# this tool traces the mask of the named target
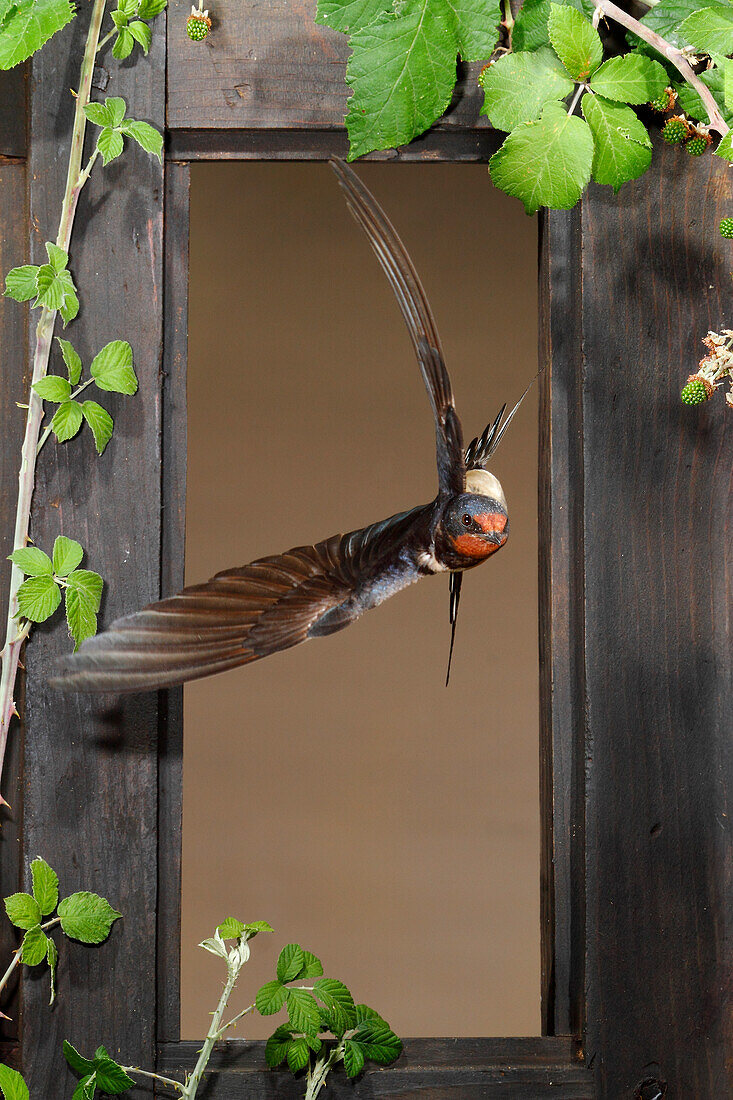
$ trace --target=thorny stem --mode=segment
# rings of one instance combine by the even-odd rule
[[[81,170],[81,165],[86,125],[84,109],[90,98],[92,76],[106,0],[95,0],[80,75],[80,84],[76,102],[67,178],[56,244],[68,252],[79,195],[87,178]],[[21,646],[27,631],[18,632],[16,617],[18,609],[17,593],[23,580],[23,573],[13,563],[11,570],[5,646],[2,651],[2,673],[0,677],[0,779],[11,720],[16,711],[14,695]],[[31,503],[35,481],[35,467],[38,441],[43,415],[43,402],[31,388],[21,458],[13,549],[21,549],[27,545]],[[57,311],[43,307],[37,327],[32,379],[32,385],[46,376]],[[7,803],[0,793],[0,806]]]
[[[236,1024],[243,1017],[255,1009],[256,1005],[253,1003],[239,1013],[227,1023],[221,1026],[220,1031],[220,1036],[223,1036],[224,1032]]]
[[[50,435],[52,430],[52,426],[50,423],[45,429],[38,443],[37,447],[36,454],[40,453],[41,449],[46,442]],[[69,400],[73,400],[95,380],[91,378],[84,382],[70,395]]]
[[[328,1058],[319,1060],[308,1075],[307,1087],[304,1100],[314,1100],[325,1086],[328,1073],[335,1064],[343,1058],[344,1048],[344,1041],[342,1040],[331,1052]]]
[[[0,979],[0,993],[4,989],[13,973],[21,961],[21,957],[22,947],[18,947],[13,954],[14,956],[10,964]],[[46,931],[52,927],[60,923],[61,918],[56,917],[51,920],[41,925],[42,930]]]
[[[157,1081],[185,1095],[185,1086],[180,1082],[174,1079],[163,1076],[156,1073],[140,1069],[136,1067],[127,1067],[123,1066],[122,1068],[125,1073],[139,1075],[145,1078]]]
[[[503,24],[507,31],[510,45],[511,45],[511,36],[515,21],[511,9],[511,0],[502,0],[503,17]]]
[[[220,1040],[223,1031],[221,1023],[223,1015],[237,980],[239,972],[237,967],[230,964],[228,968],[228,976],[217,1007],[212,1016],[211,1024],[193,1072],[182,1090],[183,1100],[194,1100],[198,1088],[216,1042]]]
[[[624,11],[610,0],[591,0],[602,16],[607,16],[644,40],[671,63],[697,92],[706,108],[710,122],[710,127],[722,137],[728,133],[730,128],[723,117],[713,95],[695,72],[681,50],[673,46],[669,42]]]
[[[116,32],[116,27],[109,32],[99,41],[96,52],[100,52],[109,40],[114,36]]]

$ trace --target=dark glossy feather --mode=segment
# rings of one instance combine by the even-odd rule
[[[459,607],[463,576],[462,572],[451,572],[449,576],[449,591],[450,603],[449,612],[451,628],[451,634],[449,654],[446,678],[445,684],[447,688],[449,682],[455,638],[457,620]]]
[[[430,306],[416,271],[398,235],[377,202],[352,170],[336,157],[330,160],[352,213],[364,230],[395,294],[409,331],[428,392],[436,423],[437,460],[440,492],[444,495],[458,494],[464,490],[465,478],[461,424],[456,412],[450,379],[445,364],[440,340]]]

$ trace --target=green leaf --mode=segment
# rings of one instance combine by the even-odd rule
[[[288,1047],[292,1037],[292,1030],[284,1025],[280,1025],[275,1031],[267,1040],[265,1048],[265,1057],[268,1067],[272,1069],[277,1068],[286,1059]]]
[[[479,0],[446,0],[447,6],[453,13],[458,42],[458,51],[463,61],[476,61],[490,58],[499,37],[499,29],[502,19],[502,12],[499,0]]]
[[[152,33],[150,28],[146,23],[136,20],[129,24],[129,32],[142,48],[145,55],[148,53],[152,38]]]
[[[71,392],[71,386],[68,380],[58,376],[48,375],[34,384],[32,388],[43,400],[59,403],[69,399]]]
[[[662,65],[650,58],[640,54],[629,53],[623,56],[609,59],[595,72],[590,82],[591,88],[598,94],[617,102],[636,104],[647,103],[661,95],[668,83],[667,73]]]
[[[305,965],[298,977],[302,979],[306,979],[319,977],[323,975],[323,967],[321,961],[311,952],[303,950]]]
[[[57,608],[61,600],[61,591],[52,576],[44,575],[43,576],[31,577],[22,583],[18,591],[18,602],[19,612],[21,617],[32,622],[42,622],[49,618]]]
[[[292,943],[285,946],[280,953],[278,960],[276,969],[277,977],[280,982],[287,982],[295,979],[299,977],[305,964],[305,959],[303,951],[299,945]]]
[[[82,546],[77,542],[65,536],[58,536],[55,541],[53,551],[53,571],[57,576],[66,577],[76,569],[83,559],[84,552]]]
[[[285,1003],[287,991],[284,985],[278,980],[273,980],[263,985],[257,992],[255,1002],[257,1010],[263,1016],[271,1015],[279,1011]]]
[[[118,30],[127,27],[129,22],[129,17],[126,9],[126,5],[121,4],[116,11],[111,12],[111,17],[114,24]]]
[[[134,46],[135,40],[127,27],[121,27],[114,43],[112,52],[114,57],[119,60],[123,60],[129,56]]]
[[[378,19],[393,11],[393,0],[319,0],[315,20],[316,24],[329,26],[338,31],[345,33],[353,32],[367,26]]]
[[[124,1092],[133,1087],[135,1083],[118,1063],[111,1059],[104,1047],[100,1047],[95,1054],[94,1062],[96,1074],[96,1083],[101,1091],[110,1095],[116,1095]]]
[[[59,902],[57,913],[61,920],[61,927],[65,934],[71,938],[87,944],[97,944],[103,942],[109,934],[113,922],[120,918],[121,914],[112,908],[105,899],[92,892],[77,892]]]
[[[109,114],[110,121],[109,126],[116,127],[120,126],[124,119],[127,105],[125,99],[121,97],[107,97],[105,101],[105,105]]]
[[[733,52],[733,7],[714,6],[693,11],[680,25],[679,32],[698,52],[721,58]]]
[[[356,1077],[363,1070],[365,1062],[365,1056],[360,1046],[352,1040],[346,1040],[344,1044],[344,1065],[347,1076],[351,1078]]]
[[[515,18],[515,23],[512,32],[512,48],[515,53],[522,51],[531,51],[550,44],[548,28],[548,20],[550,12],[550,0],[525,0]]]
[[[30,546],[14,551],[8,557],[25,575],[32,576],[50,575],[53,571],[51,560],[47,554],[35,547]]]
[[[594,147],[591,131],[586,122],[567,113],[558,103],[547,103],[540,119],[519,128],[509,135],[502,146],[490,161],[490,175],[496,186],[522,201],[528,214],[533,214],[541,205],[556,209],[569,209],[577,202],[590,178]]]
[[[218,926],[217,930],[222,939],[239,939],[244,932],[246,927],[244,923],[234,918],[228,917]]]
[[[20,1073],[4,1064],[0,1064],[0,1090],[5,1100],[29,1100],[29,1091]]]
[[[96,1073],[92,1074],[81,1079],[77,1085],[71,1100],[94,1100],[96,1092]]]
[[[245,930],[250,937],[252,937],[261,932],[267,932],[272,933],[274,930],[268,922],[259,920],[245,925]]]
[[[78,385],[82,371],[82,363],[80,358],[70,341],[57,337],[56,338],[61,350],[69,380],[72,386]]]
[[[575,81],[585,81],[600,66],[603,55],[603,49],[600,37],[590,21],[574,8],[551,3],[548,24],[550,41],[555,51]]]
[[[66,1040],[64,1040],[62,1049],[65,1058],[70,1067],[78,1074],[85,1075],[92,1073],[94,1070],[94,1063],[80,1055],[78,1051]]]
[[[0,70],[8,69],[20,63],[38,50],[56,33],[73,19],[75,11],[69,0],[20,0],[11,7],[0,29]]]
[[[310,1059],[310,1053],[308,1045],[304,1038],[295,1038],[287,1045],[287,1058],[288,1066],[292,1073],[295,1074],[304,1068],[308,1063]]]
[[[113,433],[114,424],[113,419],[103,407],[94,401],[89,400],[82,403],[82,414],[92,430],[98,454],[102,454]]]
[[[24,934],[21,949],[21,961],[25,964],[33,966],[37,965],[46,960],[48,939],[39,925],[35,925]]]
[[[69,256],[68,252],[51,242],[46,242],[45,245],[49,261],[55,272],[59,274],[67,268]]]
[[[31,863],[31,871],[33,887],[33,895],[39,907],[42,916],[49,916],[54,910],[58,902],[58,894],[59,880],[55,872],[46,861],[37,856]]]
[[[715,155],[725,159],[732,163],[733,163],[733,131],[729,131],[722,139],[715,151]]]
[[[38,295],[34,306],[40,305],[53,310],[59,310],[64,301],[64,289],[63,284],[58,274],[50,264],[44,264],[39,267],[37,277]]]
[[[322,1000],[334,1021],[338,1023],[340,1030],[355,1026],[356,1022],[355,1005],[351,993],[343,983],[335,979],[321,978],[314,983],[314,991],[317,997]]]
[[[707,110],[696,90],[685,81],[673,84],[678,96],[678,104],[681,109],[692,118],[699,121],[707,122],[709,117]],[[725,70],[721,67],[714,67],[699,74],[699,78],[712,92],[721,110],[722,115],[729,124],[733,124],[733,109],[725,105]]]
[[[23,930],[27,930],[39,924],[42,916],[40,908],[34,898],[29,894],[22,892],[8,896],[4,900],[6,914],[13,925]]]
[[[372,1008],[364,1004],[356,1004],[355,1009],[356,1023],[360,1024],[366,1021],[375,1021],[386,1027],[389,1026],[383,1018]]]
[[[101,153],[104,166],[105,166],[120,155],[123,151],[124,147],[124,141],[122,135],[119,131],[108,127],[106,127],[99,132],[97,139],[97,147]]]
[[[725,109],[728,113],[733,110],[733,60],[726,58],[722,66],[723,74],[723,100]]]
[[[23,265],[9,271],[6,276],[5,287],[5,294],[18,302],[25,302],[37,296],[38,292],[37,280],[39,269],[38,265]]]
[[[54,941],[49,937],[47,937],[47,959],[50,971],[50,996],[49,1005],[53,1005],[56,997],[56,972],[59,956],[58,949]]]
[[[168,0],[142,0],[138,12],[139,19],[149,20],[154,18],[164,10]]]
[[[79,309],[79,301],[73,281],[69,272],[65,270],[59,277],[64,288],[64,301],[60,308],[60,312],[64,322],[64,327],[77,316]]]
[[[508,54],[484,69],[479,80],[485,91],[485,101],[480,113],[488,116],[495,128],[511,131],[521,124],[533,121],[539,117],[547,101],[564,99],[573,89],[574,84],[564,71],[552,51],[545,47],[533,53]]]
[[[88,120],[94,124],[101,127],[108,127],[114,125],[113,120],[113,115],[107,103],[91,102],[84,106],[84,112]]]
[[[391,1063],[398,1057],[402,1050],[402,1043],[395,1033],[388,1027],[375,1021],[366,1021],[358,1027],[354,1035],[354,1040],[359,1043],[366,1058],[383,1065]]]
[[[75,436],[81,426],[82,420],[82,410],[79,402],[70,400],[62,403],[58,408],[51,421],[51,426],[58,442],[64,442]]]
[[[149,124],[140,120],[125,120],[123,127],[123,132],[137,142],[145,151],[162,159],[163,137],[159,131]]]
[[[97,633],[97,618],[103,585],[103,580],[97,573],[87,570],[76,570],[69,575],[65,596],[66,617],[69,631],[75,643],[75,650],[87,638]]]
[[[95,357],[91,365],[90,372],[98,387],[103,390],[132,395],[137,391],[138,381],[133,368],[133,359],[132,350],[128,342],[116,340],[107,344]]]
[[[316,1035],[320,1028],[321,1019],[318,1006],[312,995],[307,991],[296,988],[287,989],[287,1010],[290,1021],[294,1028],[299,1031]]]
[[[592,169],[593,179],[600,184],[610,184],[616,193],[623,183],[641,176],[649,167],[652,157],[652,143],[647,131],[632,109],[626,106],[608,101],[597,95],[584,97],[582,106],[584,115],[592,131],[595,145]]]

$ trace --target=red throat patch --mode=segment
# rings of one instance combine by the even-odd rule
[[[500,533],[504,531],[507,521],[507,517],[501,513],[481,513],[473,517],[484,533]]]

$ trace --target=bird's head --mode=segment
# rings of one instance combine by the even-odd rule
[[[466,477],[466,492],[452,499],[442,516],[442,532],[452,550],[462,557],[479,561],[484,559],[504,545],[508,535],[509,527],[506,501],[501,485],[495,476],[483,470],[469,470]]]

